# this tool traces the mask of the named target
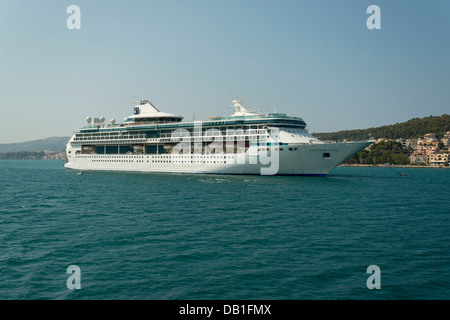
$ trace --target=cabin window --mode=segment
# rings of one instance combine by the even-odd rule
[[[330,158],[330,156],[331,158],[330,153],[323,153],[323,158],[325,159],[326,158]]]

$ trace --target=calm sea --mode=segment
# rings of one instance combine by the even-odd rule
[[[393,168],[336,168],[327,178],[313,177],[243,176],[87,172],[82,175],[64,168],[61,160],[0,160],[0,299],[287,299],[450,299],[450,169]],[[68,289],[67,279],[73,275],[66,271],[71,264],[80,267],[80,289]],[[367,279],[372,275],[366,272],[370,265],[378,265],[380,289],[368,290]]]

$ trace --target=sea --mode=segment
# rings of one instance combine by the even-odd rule
[[[128,173],[106,172],[85,172],[80,176],[77,171],[66,169],[62,160],[0,160],[0,299],[7,300],[328,300],[446,300],[450,298],[450,169],[383,167],[337,167],[326,177]]]

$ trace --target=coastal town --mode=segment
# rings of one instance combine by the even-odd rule
[[[392,139],[380,138],[375,140],[375,143],[393,141],[400,143],[409,156],[409,161],[411,165],[438,167],[448,167],[450,164],[450,131],[447,131],[441,139],[437,138],[435,133],[429,133],[418,139]],[[373,144],[366,149],[370,150]]]
[[[426,134],[423,138],[417,139],[410,139],[406,140],[405,145],[406,148],[410,148],[414,151],[410,155],[410,164],[424,164],[432,166],[448,166],[450,163],[450,156],[449,158],[450,150],[450,131],[448,131],[439,141],[434,133]]]
[[[65,152],[60,152],[48,150],[43,151],[24,151],[12,152],[0,153],[0,159],[11,160],[62,160],[67,161],[67,156]]]

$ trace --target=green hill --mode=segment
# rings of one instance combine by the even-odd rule
[[[51,137],[49,138],[41,139],[30,141],[23,142],[19,143],[12,143],[0,144],[0,153],[16,152],[20,152],[24,151],[29,152],[50,151],[57,152],[64,152],[66,147],[67,142],[69,141],[70,137]]]
[[[373,128],[353,130],[349,130],[327,133],[314,133],[315,136],[322,140],[341,141],[345,139],[350,140],[367,140],[371,138],[377,139],[378,138],[397,139],[401,138],[406,139],[415,139],[423,136],[427,133],[436,133],[437,138],[439,139],[448,131],[450,131],[450,115],[444,114],[441,116],[431,116],[423,118],[414,118],[405,122]]]
[[[407,150],[403,148],[402,144],[398,142],[392,141],[382,141],[372,145],[369,150],[364,150],[355,155],[346,161],[345,163],[350,164],[367,164],[372,165],[388,163],[392,164],[401,165],[409,164],[410,162]]]

